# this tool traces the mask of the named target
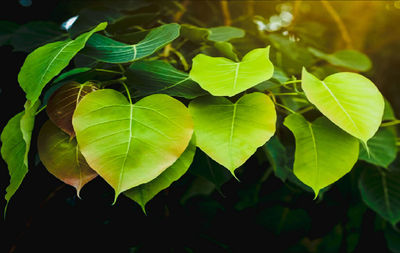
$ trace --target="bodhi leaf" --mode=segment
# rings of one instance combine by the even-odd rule
[[[82,153],[90,166],[115,189],[115,201],[120,193],[139,185],[147,183],[155,178],[175,162],[187,147],[193,132],[193,122],[187,109],[181,102],[163,94],[151,95],[140,100],[133,105],[119,92],[109,89],[104,89],[93,92],[85,96],[78,105],[73,116],[73,125],[78,143]]]
[[[197,146],[207,154],[211,158],[225,167],[234,175],[234,170],[243,164],[250,156],[254,154],[257,148],[265,144],[273,135],[275,131],[276,115],[274,104],[268,96],[262,93],[254,92],[241,97],[235,104],[231,103],[228,99],[221,97],[203,96],[192,101],[189,105],[189,110],[193,118],[195,129]]]
[[[220,42],[228,41],[235,38],[241,38],[245,36],[245,31],[239,28],[227,26],[222,26],[218,27],[215,27],[209,28],[210,33],[207,38],[211,41]]]
[[[173,182],[177,180],[185,174],[192,162],[195,154],[196,148],[195,142],[192,140],[188,146],[179,158],[175,162],[157,177],[151,181],[133,188],[123,193],[139,204],[142,208],[145,213],[145,207],[146,203],[152,199],[156,195],[161,191],[169,187]]]
[[[366,167],[360,177],[359,182],[359,187],[362,199],[366,204],[368,206],[393,225],[400,221],[400,202],[399,195],[400,175],[400,171],[389,171],[376,167]]]
[[[38,151],[40,159],[49,172],[62,181],[76,188],[78,197],[81,189],[83,186],[97,176],[97,173],[91,169],[80,152],[75,138],[73,139],[56,126],[51,121],[47,121],[42,127],[39,133],[38,142]]]
[[[303,67],[302,76],[302,87],[308,99],[312,103],[329,119],[338,126],[348,133],[358,138],[366,145],[367,141],[376,133],[381,123],[384,109],[384,101],[383,97],[377,88],[370,80],[359,74],[346,72],[338,73],[328,76],[322,81],[309,73]]]
[[[131,64],[126,73],[128,85],[138,90],[138,96],[143,96],[156,93],[163,93],[172,96],[183,97],[188,99],[192,99],[199,96],[207,94],[207,92],[200,88],[199,85],[189,78],[188,74],[176,69],[168,63],[163,61],[139,61]]]
[[[45,45],[35,50],[27,56],[18,76],[18,80],[20,85],[26,94],[26,98],[34,103],[39,97],[44,87],[50,80],[61,72],[69,63],[72,58],[84,47],[86,42],[93,33],[104,30],[107,24],[105,23],[101,23],[97,27],[90,31],[81,35],[74,40],[68,39],[69,40],[55,42]]]
[[[87,94],[98,89],[92,82],[88,82],[81,84],[75,82],[71,82],[64,85],[57,90],[49,99],[46,109],[48,115],[51,121],[62,130],[73,138],[75,134],[72,124],[72,117],[77,105],[82,98]]]
[[[145,38],[136,44],[131,45],[116,41],[107,37],[97,34],[89,39],[87,48],[82,53],[99,61],[110,63],[122,63],[131,62],[143,58],[152,54],[175,39],[179,36],[180,26],[179,24],[172,23],[163,25],[152,30],[147,34]]]
[[[381,128],[370,140],[368,143],[369,149],[369,155],[364,148],[360,149],[359,159],[363,160],[370,163],[386,168],[395,160],[397,152],[396,141],[396,136],[393,131],[387,128]]]
[[[26,110],[18,114],[11,118],[3,130],[1,136],[2,147],[1,148],[1,155],[7,164],[10,175],[10,183],[6,190],[6,194],[5,198],[7,202],[6,208],[7,208],[8,202],[18,189],[28,171],[28,154],[30,147],[31,136],[34,125],[35,113],[40,104],[38,100],[32,107],[29,100],[25,106]]]
[[[274,68],[273,65],[269,59],[269,47],[252,50],[244,56],[241,62],[234,62],[226,58],[220,57],[211,57],[203,54],[199,54],[193,58],[193,65],[189,75],[191,79],[197,82],[203,88],[215,96],[233,96],[254,86],[272,77]]]
[[[321,189],[333,183],[338,180],[351,170],[357,160],[359,151],[359,144],[357,139],[347,134],[324,117],[320,117],[311,123],[305,120],[304,117],[298,114],[291,114],[285,118],[284,125],[292,131],[295,137],[296,144],[295,157],[293,171],[297,178],[305,184],[313,189],[316,198]]]

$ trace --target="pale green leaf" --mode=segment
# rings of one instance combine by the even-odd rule
[[[274,104],[268,96],[262,93],[255,92],[245,95],[233,104],[228,99],[221,97],[203,96],[192,101],[188,106],[194,122],[197,146],[207,154],[211,158],[225,167],[234,175],[234,170],[243,164],[250,156],[254,154],[257,148],[265,144],[271,138],[275,131],[276,115]]]
[[[332,123],[323,116],[311,123],[307,121],[299,114],[291,114],[285,118],[284,125],[292,131],[295,137],[296,144],[295,157],[293,171],[297,178],[305,184],[313,189],[316,198],[321,189],[337,181],[352,169],[357,160],[359,152],[359,144],[357,139],[346,133]]]
[[[362,198],[366,205],[376,212],[383,218],[388,221],[393,225],[400,221],[400,198],[399,194],[400,190],[400,171],[387,171],[381,168],[375,167],[366,167],[360,177],[359,182],[359,187]]]
[[[71,140],[71,137],[56,126],[51,121],[47,121],[42,127],[39,133],[38,142],[38,151],[40,159],[49,172],[62,181],[76,188],[78,197],[81,189],[83,186],[97,176],[97,173],[91,169],[80,152],[75,138]]]
[[[383,97],[377,88],[370,80],[363,76],[355,73],[343,72],[334,74],[327,77],[322,81],[318,79],[303,68],[302,77],[302,87],[308,99],[312,103],[328,118],[334,123],[345,131],[361,140],[365,144],[377,131],[381,123],[384,109],[384,101]]]
[[[188,74],[176,69],[168,63],[163,61],[139,61],[131,64],[126,73],[128,85],[137,90],[137,96],[143,96],[158,93],[162,93],[174,96],[191,99],[208,93],[199,87],[199,85],[189,78]]]
[[[91,37],[87,44],[87,48],[82,52],[86,55],[99,61],[111,63],[122,63],[131,62],[149,56],[175,39],[179,36],[180,28],[179,24],[172,23],[163,25],[152,30],[147,34],[145,38],[136,44],[131,45],[116,41],[110,38],[97,34]]]
[[[68,39],[69,40],[55,42],[45,45],[37,49],[27,56],[18,76],[18,82],[26,94],[26,98],[34,103],[39,97],[44,87],[50,80],[61,72],[69,63],[72,58],[84,47],[86,42],[93,33],[104,30],[107,24],[105,23],[100,23],[97,27],[90,31],[81,35],[74,40]]]
[[[157,177],[151,181],[133,188],[123,193],[139,204],[145,213],[145,207],[146,203],[152,199],[156,195],[161,191],[167,188],[175,181],[176,181],[185,174],[192,162],[195,154],[196,148],[195,142],[192,137],[192,140],[188,146],[179,158],[175,162],[172,166],[169,167]]]
[[[215,27],[209,28],[210,33],[208,37],[209,40],[212,41],[221,42],[228,41],[235,38],[241,38],[245,36],[245,31],[239,28],[227,26],[221,26],[219,27]]]
[[[189,74],[190,78],[197,82],[203,88],[215,96],[233,96],[250,88],[272,77],[274,68],[269,58],[269,47],[252,50],[244,56],[241,62],[234,62],[226,58],[220,57],[212,57],[202,54],[200,54],[193,58],[193,65]]]
[[[360,150],[359,159],[363,160],[376,165],[387,168],[391,163],[395,160],[397,152],[396,141],[396,136],[393,131],[387,128],[382,128],[368,141],[369,155],[366,150],[361,145]]]
[[[193,132],[193,122],[187,109],[181,102],[163,94],[151,95],[140,100],[133,105],[119,92],[109,89],[105,89],[92,92],[84,97],[79,103],[73,115],[73,125],[78,143],[82,153],[90,166],[115,189],[115,201],[120,193],[139,185],[150,182],[175,162],[184,151],[188,145]]]

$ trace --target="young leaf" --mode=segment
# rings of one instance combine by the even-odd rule
[[[6,163],[7,163],[10,176],[10,183],[6,190],[6,194],[5,198],[8,204],[9,201],[18,189],[28,171],[28,154],[30,147],[31,135],[34,125],[35,113],[40,103],[38,100],[34,105],[30,105],[30,101],[27,101],[26,106],[26,110],[18,114],[11,118],[3,130],[1,136],[2,147],[1,148],[1,154]]]
[[[197,82],[203,88],[215,96],[233,96],[254,86],[263,81],[267,80],[272,77],[274,68],[269,58],[269,47],[252,50],[244,56],[241,62],[234,62],[226,58],[220,57],[212,57],[202,54],[200,54],[193,58],[193,65],[189,74],[190,78]]]
[[[28,55],[18,75],[18,82],[26,94],[26,98],[34,103],[39,97],[44,87],[50,80],[61,72],[69,63],[72,58],[84,47],[86,42],[93,33],[104,30],[107,24],[105,23],[100,23],[97,27],[90,31],[81,35],[74,40],[69,39],[64,41],[59,41],[45,45],[37,49]]]
[[[396,141],[396,136],[393,131],[387,128],[381,128],[370,140],[368,143],[369,151],[369,155],[366,150],[362,146],[360,149],[359,159],[363,160],[370,163],[386,168],[395,160],[397,152]]]
[[[376,133],[381,123],[384,109],[384,101],[383,97],[377,88],[370,80],[359,74],[346,72],[338,73],[328,76],[322,81],[318,79],[303,68],[302,75],[302,87],[308,99],[330,120],[345,131],[361,140],[365,144]]]
[[[163,94],[152,95],[144,98],[132,105],[120,92],[109,89],[104,89],[93,92],[85,96],[78,105],[73,116],[73,125],[78,143],[82,153],[90,166],[115,189],[115,201],[120,193],[139,185],[147,183],[155,178],[175,162],[184,151],[188,145],[193,132],[193,122],[187,109],[181,102]]]
[[[199,85],[189,78],[188,74],[178,70],[166,62],[157,60],[159,61],[139,61],[131,64],[126,73],[128,86],[129,85],[139,91],[138,96],[143,96],[156,93],[163,93],[172,96],[183,97],[188,99],[192,99],[199,96],[207,94],[207,92],[201,89]]]
[[[316,198],[321,189],[333,183],[338,180],[351,170],[357,160],[359,151],[359,144],[357,139],[346,133],[337,127],[324,117],[321,117],[311,123],[305,120],[304,117],[298,114],[291,114],[285,118],[284,125],[292,131],[295,137],[296,143],[295,157],[293,170],[296,177],[305,184],[313,189]]]
[[[241,98],[233,105],[228,99],[221,97],[203,96],[192,101],[189,105],[189,110],[193,118],[195,130],[197,146],[205,152],[210,157],[228,169],[229,169],[234,176],[234,170],[240,166],[255,152],[257,148],[265,144],[273,135],[275,131],[276,115],[274,104],[268,96],[262,93],[255,92],[246,95]]]
[[[366,167],[360,177],[359,182],[359,187],[362,198],[366,205],[379,214],[380,216],[394,225],[400,221],[400,202],[399,195],[400,175],[400,171],[386,171],[383,169],[376,167]]]
[[[165,24],[150,31],[143,40],[136,44],[131,45],[116,41],[104,36],[96,34],[88,41],[88,47],[82,53],[99,61],[110,63],[122,63],[131,62],[143,58],[152,54],[175,39],[179,36],[180,25],[173,23],[169,24]]]
[[[208,37],[209,41],[222,42],[228,41],[235,38],[241,38],[245,36],[245,31],[239,28],[227,26],[219,26],[221,27],[217,27],[209,28],[210,32],[210,34]]]
[[[60,88],[50,97],[46,107],[47,113],[51,121],[62,130],[73,138],[75,134],[72,124],[72,117],[77,105],[82,98],[89,93],[98,89],[92,82],[88,82],[81,84],[75,82],[71,82],[64,85]]]
[[[80,152],[75,138],[73,139],[56,126],[51,121],[47,121],[42,127],[39,133],[38,142],[38,151],[40,159],[49,172],[62,181],[76,188],[78,197],[81,189],[83,186],[97,176],[97,173],[91,169]]]
[[[146,203],[152,199],[156,195],[161,191],[169,187],[173,182],[177,180],[185,174],[192,162],[195,154],[196,148],[195,142],[192,137],[192,140],[188,146],[179,158],[169,167],[157,177],[151,181],[133,188],[123,193],[139,204],[145,213],[145,207]]]

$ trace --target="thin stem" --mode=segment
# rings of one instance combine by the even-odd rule
[[[303,114],[314,109],[314,106],[309,106],[297,112],[299,114]]]
[[[124,68],[122,65],[123,64],[118,64],[119,67],[122,73],[123,74],[124,74],[126,70]]]
[[[272,93],[276,96],[294,96],[303,95],[301,93]]]
[[[130,93],[128,88],[126,84],[124,84],[126,83],[122,81],[120,82],[124,87],[125,89],[128,96],[128,98],[131,105],[132,103],[132,101]]]
[[[272,166],[268,168],[263,175],[260,180],[261,183],[266,181],[273,171],[273,167]]]
[[[45,105],[39,109],[35,114],[35,117],[37,115],[47,107],[47,105]]]
[[[99,84],[100,86],[105,87],[112,84],[119,82],[121,82],[127,80],[127,77],[124,76],[118,79],[112,80],[101,82]]]
[[[297,113],[293,110],[281,104],[275,102],[275,106],[276,105],[288,111],[293,114]]]
[[[400,124],[400,120],[395,120],[387,122],[381,124],[381,127],[384,127],[396,125]]]
[[[95,69],[95,71],[102,72],[110,73],[119,74],[123,74],[123,72],[116,71],[112,70],[104,69]]]
[[[187,71],[189,68],[189,66],[184,56],[178,51],[172,47],[170,49],[171,53],[172,52],[177,56],[181,63],[185,71]]]
[[[301,83],[301,80],[291,80],[293,81],[288,81],[281,84],[284,85],[296,83]]]

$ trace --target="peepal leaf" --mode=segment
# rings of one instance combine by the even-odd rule
[[[219,42],[223,42],[228,41],[235,38],[241,38],[245,36],[245,31],[239,28],[227,26],[222,26],[218,27],[215,27],[209,28],[210,33],[208,37],[209,40],[212,41]]]
[[[197,146],[207,154],[211,158],[225,167],[234,175],[234,170],[243,164],[250,156],[254,154],[257,148],[265,144],[275,133],[276,115],[274,104],[268,96],[262,93],[255,92],[245,95],[233,104],[228,99],[221,97],[206,96],[195,99],[189,105],[189,110],[193,118],[195,130]]]
[[[244,56],[241,62],[235,62],[226,58],[220,57],[211,57],[203,54],[199,54],[193,58],[193,65],[189,74],[190,78],[198,83],[203,88],[215,96],[233,96],[254,86],[272,77],[274,68],[269,58],[269,47],[252,50]]]
[[[18,189],[28,171],[28,155],[30,147],[31,137],[34,125],[35,113],[40,103],[38,100],[34,105],[30,105],[30,101],[27,101],[25,106],[26,110],[18,114],[11,118],[3,130],[1,136],[2,147],[1,148],[1,154],[6,163],[7,163],[10,176],[10,183],[6,190],[5,198],[8,204],[9,201]]]
[[[62,181],[76,188],[78,197],[81,189],[83,186],[97,176],[97,173],[91,169],[80,152],[75,138],[73,139],[56,126],[51,121],[47,121],[42,127],[39,133],[38,142],[38,151],[40,159],[49,172]]]
[[[400,221],[400,196],[399,198],[400,175],[400,171],[387,171],[381,168],[375,167],[366,167],[364,170],[359,179],[359,187],[362,198],[366,205],[376,212],[387,221],[394,225]]]
[[[366,150],[362,146],[360,149],[359,159],[363,160],[370,163],[386,168],[395,160],[397,152],[396,140],[396,136],[393,131],[387,128],[382,128],[369,140],[368,144],[369,150],[369,155]]]
[[[100,23],[97,27],[90,31],[81,35],[74,40],[68,39],[64,41],[60,41],[47,44],[35,50],[27,56],[18,76],[18,82],[26,94],[26,98],[34,103],[39,97],[44,87],[50,80],[61,72],[69,63],[72,58],[84,47],[86,42],[93,33],[104,30],[107,24],[105,23]]]
[[[60,87],[55,93],[53,93],[48,102],[46,109],[48,115],[51,121],[62,130],[69,135],[74,138],[75,134],[72,124],[72,117],[77,105],[82,98],[87,94],[93,91],[98,89],[92,82],[88,82],[81,84],[75,82],[71,82]]]
[[[313,189],[316,198],[321,189],[333,183],[338,180],[351,170],[358,158],[359,146],[357,139],[349,135],[333,124],[329,120],[324,117],[320,117],[311,123],[305,120],[304,117],[298,114],[291,114],[284,119],[284,124],[294,134],[296,143],[295,157],[293,171],[297,178],[305,184]]]
[[[88,45],[83,52],[86,55],[99,61],[110,63],[122,63],[131,62],[143,58],[152,54],[172,41],[179,36],[180,26],[179,24],[172,23],[163,25],[152,30],[147,34],[145,38],[136,44],[131,45],[120,42],[98,34],[91,37],[87,44]]]
[[[192,162],[195,154],[196,148],[195,142],[192,140],[188,146],[179,158],[175,162],[157,177],[151,181],[133,188],[123,193],[139,204],[145,213],[145,204],[149,201],[160,192],[165,189],[169,187],[173,182],[177,180],[185,174]]]
[[[334,123],[348,133],[359,139],[365,144],[377,131],[381,123],[384,109],[384,101],[383,97],[377,88],[370,80],[363,76],[355,73],[343,72],[334,74],[327,77],[322,81],[309,73],[303,67],[302,76],[302,87],[309,101],[315,105],[319,110],[323,114]]]
[[[137,186],[149,182],[158,176],[176,161],[189,144],[193,131],[193,122],[186,107],[181,102],[163,94],[151,95],[140,100],[133,105],[119,92],[109,89],[105,89],[92,92],[84,97],[78,105],[73,116],[73,125],[81,151],[89,165],[115,189],[115,201],[120,193]]]
[[[143,96],[158,93],[163,93],[172,96],[183,97],[188,99],[192,99],[202,95],[207,94],[199,85],[189,78],[188,74],[176,69],[168,63],[163,61],[139,61],[131,64],[126,73],[128,85],[138,90],[138,96]]]

